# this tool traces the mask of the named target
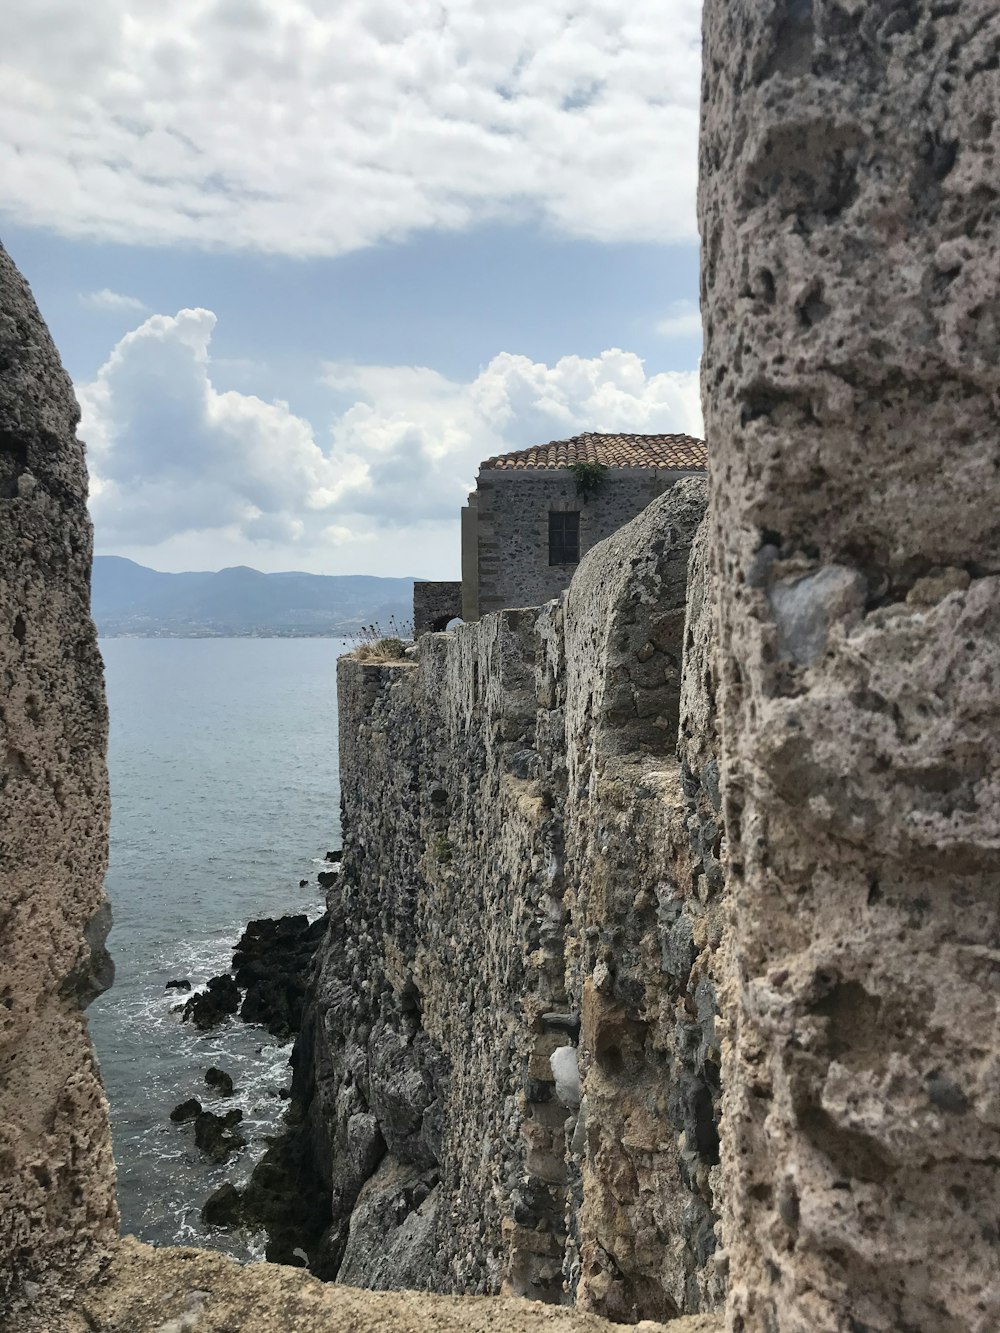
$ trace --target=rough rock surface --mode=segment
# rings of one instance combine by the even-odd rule
[[[516,1299],[494,1300],[361,1291],[347,1287],[323,1284],[299,1270],[273,1265],[241,1266],[224,1257],[190,1249],[155,1249],[126,1238],[104,1276],[81,1300],[78,1312],[61,1317],[59,1324],[25,1326],[26,1333],[85,1333],[261,1333],[413,1333],[581,1333],[613,1333],[622,1327],[586,1314]],[[701,1317],[672,1322],[667,1333],[722,1333],[722,1319]],[[639,1323],[636,1333],[666,1333],[661,1324]]]
[[[298,1032],[301,1025],[306,992],[318,946],[326,932],[326,918],[319,918],[311,923],[305,913],[277,918],[251,921],[237,944],[232,963],[236,983],[245,993],[239,1014],[244,1022],[261,1024],[281,1040]]]
[[[1000,258],[997,85],[1000,15],[992,0],[953,4],[707,2],[700,207],[706,340],[703,381],[720,583],[725,809],[732,874],[735,975],[730,993],[733,1040],[724,1068],[724,1134],[733,1329],[792,1332],[903,1329],[982,1333],[1000,1327],[1000,1056],[997,1045],[1000,972],[1000,534],[997,505],[1000,374],[996,274]]]
[[[297,1051],[293,1092],[306,1141],[331,1203],[327,1233],[299,1237],[315,1272],[357,1284],[453,1291],[509,1291],[557,1302],[574,1298],[612,1318],[631,1320],[715,1307],[721,1299],[713,1193],[719,1055],[714,1030],[713,957],[720,944],[721,852],[717,812],[703,786],[707,752],[679,763],[677,752],[689,549],[704,510],[704,482],[687,480],[584,559],[566,603],[496,616],[420,642],[419,659],[389,666],[342,659],[338,678],[345,843],[343,873],[329,892],[330,929]],[[704,678],[704,561],[699,547],[695,668],[699,700]]]
[[[0,852],[0,1305],[0,1313],[25,1282],[53,1286],[88,1275],[95,1255],[117,1235],[113,1166],[105,1103],[81,1009],[109,983],[112,971],[103,945],[111,920],[102,887],[107,855],[108,797],[105,761],[106,714],[101,663],[89,610],[91,542],[83,445],[75,436],[79,413],[73,391],[29,290],[4,250],[0,248]]]
[[[580,1171],[579,1200],[571,1224],[579,1270],[578,1303],[613,1318],[668,1318],[681,1312],[715,1308],[725,1298],[725,1272],[718,1246],[720,1051],[716,1023],[716,979],[723,971],[724,881],[714,704],[714,609],[703,529],[687,555],[702,509],[699,489],[693,487],[668,507],[653,508],[583,561],[566,602],[566,743],[568,778],[565,810],[569,988],[572,1006],[581,1016],[580,1061],[585,1091],[571,1160]]]
[[[210,978],[204,990],[192,994],[182,1007],[182,1022],[190,1020],[200,1030],[208,1030],[238,1012],[243,1022],[262,1025],[282,1041],[297,1032],[301,1024],[307,986],[318,946],[326,931],[325,917],[311,922],[304,913],[250,921],[238,942],[232,958],[232,972]]]

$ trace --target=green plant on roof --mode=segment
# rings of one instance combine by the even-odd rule
[[[574,474],[578,493],[584,503],[596,496],[603,486],[605,475],[608,470],[607,466],[598,462],[583,461],[568,464],[568,470]]]

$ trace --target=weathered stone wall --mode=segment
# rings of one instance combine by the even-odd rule
[[[1000,1025],[1000,528],[997,505],[1000,375],[997,293],[1000,14],[992,0],[955,4],[755,3],[707,0],[701,187],[705,329],[703,393],[710,453],[722,625],[724,783],[733,890],[735,1040],[724,1066],[724,1151],[734,1330],[911,1330],[981,1333],[1000,1327]]]
[[[505,612],[447,635],[422,638],[416,661],[387,667],[342,658],[338,676],[345,841],[343,871],[330,897],[331,929],[294,1088],[307,1102],[310,1141],[332,1197],[332,1225],[309,1256],[317,1271],[360,1285],[526,1294],[553,1302],[578,1298],[583,1306],[626,1321],[714,1308],[724,1290],[714,1261],[718,1064],[713,983],[722,887],[709,705],[704,702],[705,571],[699,547],[692,659],[699,679],[685,703],[685,718],[698,717],[698,752],[682,764],[676,758],[689,550],[704,509],[704,482],[688,480],[584,559],[565,605]],[[583,1104],[571,1084],[580,1072]]]
[[[469,510],[469,522],[476,525],[479,616],[511,607],[538,606],[557,596],[567,587],[573,572],[573,566],[549,566],[549,511],[580,511],[580,557],[642,511],[687,473],[666,469],[613,468],[606,471],[598,491],[583,502],[574,474],[565,469],[483,469],[477,481],[476,506]]]
[[[418,637],[427,632],[443,631],[451,620],[462,617],[462,581],[415,581],[413,592],[413,637]]]
[[[573,1232],[580,1269],[578,1302],[614,1318],[665,1317],[722,1304],[725,1276],[716,1261],[716,1193],[720,1187],[718,1116],[720,1059],[715,981],[722,965],[724,887],[714,707],[714,614],[703,532],[688,553],[702,510],[700,484],[689,484],[613,537],[581,565],[566,601],[567,719],[566,871],[571,993],[582,1020],[580,1055],[584,1076],[585,1147],[576,1149],[583,1190]]]
[[[71,386],[27,287],[0,247],[0,923],[0,1313],[37,1284],[54,1287],[85,1278],[117,1231],[113,1168],[104,1099],[80,1009],[106,985],[111,973],[103,946],[110,920],[102,889],[107,850],[108,800],[105,760],[106,717],[101,664],[89,612],[91,543],[83,449],[75,434],[79,413]]]

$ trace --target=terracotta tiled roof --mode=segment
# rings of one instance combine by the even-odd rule
[[[705,441],[683,434],[618,434],[586,433],[574,437],[508,453],[488,459],[481,464],[482,469],[554,469],[568,466],[574,463],[596,463],[619,468],[651,467],[673,469],[702,469],[706,467],[707,453]]]

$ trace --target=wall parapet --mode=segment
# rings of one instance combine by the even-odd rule
[[[305,1123],[333,1202],[333,1222],[309,1255],[317,1271],[354,1284],[523,1294],[556,1303],[576,1298],[584,1308],[626,1321],[714,1309],[721,1299],[712,1175],[717,1158],[718,1059],[713,985],[719,936],[706,887],[703,842],[718,852],[718,830],[701,834],[700,777],[678,760],[686,586],[691,544],[704,512],[704,482],[683,482],[584,559],[568,596],[542,608],[499,612],[447,635],[422,638],[416,662],[376,665],[345,656],[338,667],[344,843],[343,871],[330,896],[331,928],[316,985],[316,1011],[297,1093],[312,1094]],[[667,955],[655,940],[665,915],[674,929]],[[694,577],[707,578],[700,545]]]

